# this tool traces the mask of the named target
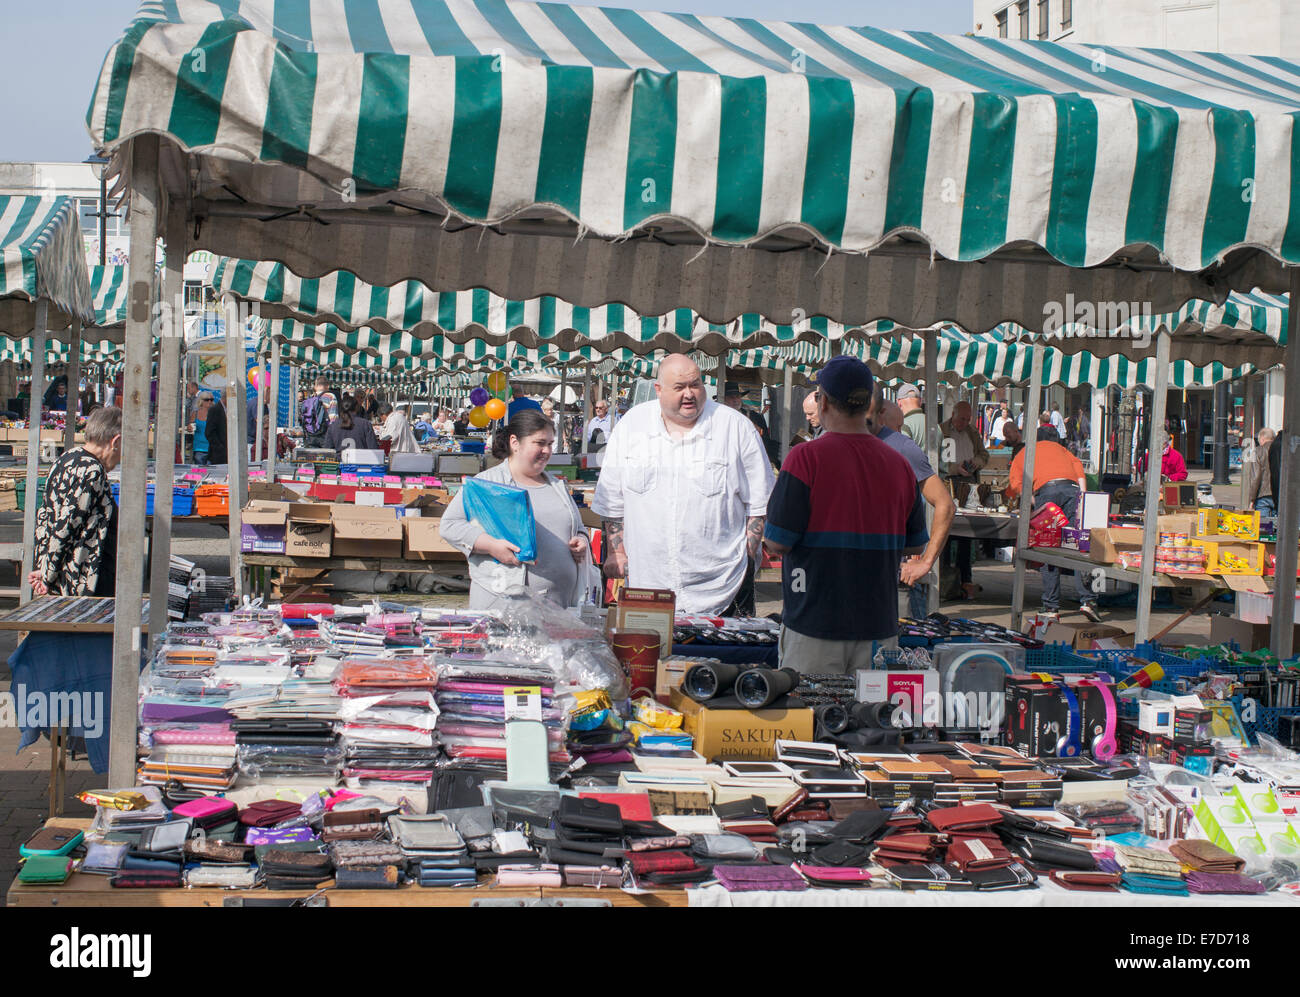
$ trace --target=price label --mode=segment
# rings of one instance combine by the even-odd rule
[[[508,687],[503,691],[504,709],[504,717],[506,721],[515,720],[529,720],[542,721],[541,688],[536,686]]]

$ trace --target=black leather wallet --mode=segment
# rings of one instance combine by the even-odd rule
[[[1011,850],[1025,859],[1035,867],[1065,869],[1094,870],[1096,866],[1095,857],[1087,848],[1031,834],[1010,843]]]
[[[720,820],[761,818],[766,819],[770,816],[764,797],[754,795],[748,798],[720,804],[715,804],[713,808],[715,814]]]
[[[339,869],[335,876],[335,886],[340,889],[395,889],[402,883],[402,876],[396,865]]]
[[[623,834],[623,822],[620,811],[617,805],[592,798],[585,798],[574,796],[565,796],[561,798],[556,821],[561,827],[587,831],[604,832],[617,836]]]
[[[1019,862],[1009,866],[994,869],[966,870],[962,875],[975,886],[976,890],[985,891],[1025,888],[1034,885],[1036,878],[1032,872]]]

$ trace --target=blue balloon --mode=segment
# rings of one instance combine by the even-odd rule
[[[484,387],[477,387],[471,391],[470,396],[471,405],[477,406],[484,406],[490,397],[489,393]]]

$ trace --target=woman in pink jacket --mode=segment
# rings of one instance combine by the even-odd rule
[[[1161,433],[1162,447],[1161,472],[1162,479],[1172,482],[1184,481],[1189,476],[1183,456],[1172,446],[1170,436]],[[1144,453],[1139,463],[1139,473],[1145,474],[1147,465],[1147,455]]]

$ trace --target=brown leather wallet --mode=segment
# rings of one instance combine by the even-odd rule
[[[1001,811],[986,803],[974,803],[932,810],[926,814],[926,819],[931,826],[940,831],[978,829],[990,827],[1001,822],[1003,816]]]
[[[1009,851],[1000,843],[989,843],[979,840],[956,840],[947,848],[947,862],[958,866],[962,871],[1000,868],[1008,866],[1014,861]]]
[[[246,861],[250,850],[250,846],[215,841],[210,839],[190,839],[185,842],[184,851],[187,857],[208,862],[241,863]]]
[[[1068,890],[1099,892],[1117,892],[1122,878],[1120,873],[1061,870],[1050,870],[1049,875],[1050,880]]]
[[[798,810],[803,803],[807,800],[808,792],[806,788],[800,787],[797,791],[780,804],[773,812],[771,820],[775,823],[781,823],[788,819],[790,814]]]
[[[383,836],[385,826],[379,821],[380,814],[377,808],[361,810],[326,813],[323,819],[322,841],[329,842],[351,840],[373,840]]]

